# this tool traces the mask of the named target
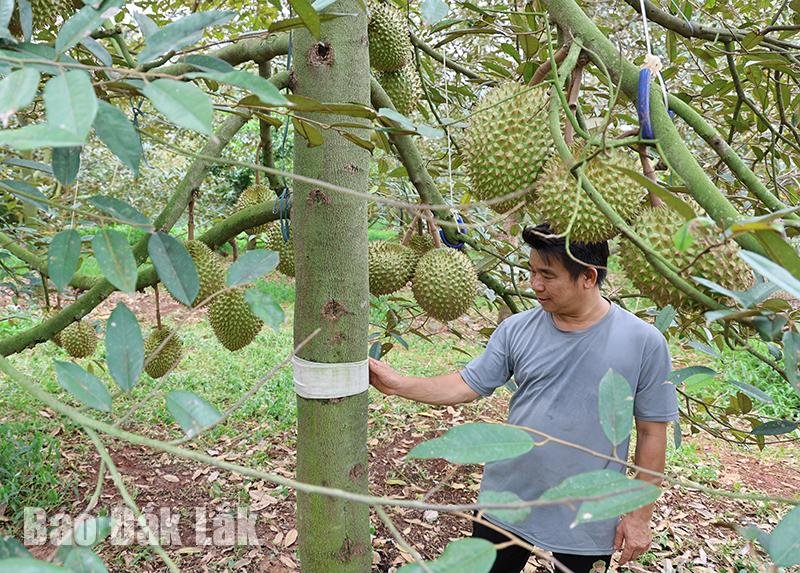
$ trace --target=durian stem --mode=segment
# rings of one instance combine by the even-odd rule
[[[693,299],[713,309],[725,309],[723,305],[700,291],[681,277],[673,266],[641,239],[626,222],[605,200],[583,173],[582,164],[576,162],[561,133],[559,117],[559,103],[554,93],[551,103],[549,118],[549,126],[558,152],[564,162],[571,167],[571,173],[575,176],[585,192],[598,208],[624,236],[640,249],[647,260],[657,271],[665,277],[677,288]]]
[[[639,144],[637,147],[641,165],[644,176],[655,183],[657,179],[654,167],[650,158],[647,152],[647,146],[643,144]],[[664,205],[664,201],[652,191],[648,191],[648,199],[651,206],[656,207]]]
[[[551,76],[553,76],[553,85],[556,89],[557,95],[571,128],[583,138],[588,140],[590,135],[578,122],[570,106],[566,95],[563,89],[564,81],[562,78],[572,73],[578,63],[582,48],[579,43],[573,42],[570,46],[568,54],[564,59],[560,67],[556,63],[551,37],[548,30],[548,44],[549,60],[551,63]]]
[[[160,301],[158,284],[153,285],[154,297],[155,308],[156,324],[158,329],[161,329],[162,325],[161,320],[160,305]]]
[[[480,75],[472,71],[463,65],[453,61],[449,58],[444,59],[444,56],[412,33],[410,33],[410,38],[413,45],[439,62],[444,64],[449,68],[465,76],[470,79],[478,81],[484,85],[494,85],[496,82],[490,79],[481,77]]]
[[[195,222],[194,213],[196,201],[197,193],[197,189],[193,189],[191,193],[187,211],[187,216],[188,220],[187,227],[187,239],[190,241],[194,240]]]
[[[421,215],[421,211],[417,211],[413,219],[406,230],[402,239],[401,244],[408,246],[410,242],[411,238],[415,233],[415,229],[420,219]]]
[[[530,86],[535,86],[542,82],[550,73],[553,63],[550,59],[546,60],[537,68],[528,84]],[[554,55],[554,60],[556,65],[561,65],[568,54],[570,50],[570,46],[566,44],[558,49]]]
[[[478,279],[500,297],[514,314],[520,312],[519,308],[516,303],[503,286],[497,279],[486,272],[478,273]]]
[[[40,278],[42,282],[43,291],[45,303],[45,306],[48,311],[51,307],[49,291],[48,283],[48,279],[45,273],[39,271]]]

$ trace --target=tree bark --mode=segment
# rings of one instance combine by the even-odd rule
[[[365,199],[334,193],[296,180],[292,212],[297,294],[295,309],[294,337],[296,345],[319,327],[323,330],[297,354],[303,359],[321,363],[357,362],[366,359],[369,309],[367,243],[367,205]],[[298,398],[297,480],[362,493],[368,492],[367,415],[368,395],[366,391],[353,396],[324,400]],[[358,0],[340,0],[331,10],[358,16],[336,19],[323,24],[320,39],[314,39],[306,29],[293,33],[294,74],[294,94],[328,102],[370,104],[369,58],[367,44],[367,20],[363,3]],[[371,566],[368,506],[330,497],[298,492],[297,509],[301,570],[307,573],[368,572]],[[295,139],[294,158],[295,173],[367,193],[370,153],[331,130],[325,130],[323,144],[312,147],[298,134]],[[306,113],[301,116],[327,124],[339,121],[364,123],[365,130],[353,129],[360,137],[369,138],[367,120],[321,113]]]

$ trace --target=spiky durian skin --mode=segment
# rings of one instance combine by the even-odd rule
[[[497,212],[503,213],[523,201],[532,199],[533,186],[543,166],[553,153],[553,142],[547,123],[549,99],[543,88],[531,88],[515,83],[507,83],[494,88],[486,95],[472,114],[469,127],[465,131],[460,147],[464,163],[471,182],[471,195],[478,200],[486,201],[524,190],[530,190],[530,195],[516,197],[489,206]]]
[[[293,240],[291,229],[290,229],[288,242],[284,241],[282,232],[278,224],[271,224],[268,229],[265,238],[266,244],[268,249],[278,252],[279,256],[279,262],[276,270],[289,277],[295,277],[294,253]]]
[[[380,72],[376,73],[377,80],[384,89],[391,100],[396,110],[403,115],[409,115],[415,110],[420,99],[422,91],[420,80],[416,70],[410,63],[398,71],[384,72]]]
[[[263,322],[251,311],[245,300],[243,290],[238,288],[225,291],[216,297],[209,307],[208,318],[215,335],[222,345],[229,350],[236,351],[250,344],[263,326]]]
[[[393,243],[382,241],[374,241],[369,244],[369,288],[371,293],[375,295],[391,294],[403,288],[411,280],[417,255],[411,248],[398,243]]]
[[[32,18],[32,30],[34,34],[42,30],[48,29],[54,26],[58,17],[68,18],[76,11],[76,6],[72,0],[31,0]],[[22,31],[19,14],[18,6],[14,11],[11,19],[9,23],[9,29],[14,36],[22,37]]]
[[[79,320],[66,327],[60,334],[61,344],[65,351],[71,356],[75,358],[83,358],[92,354],[96,348],[97,342],[97,335],[93,327],[85,321]]]
[[[681,271],[681,276],[706,294],[718,298],[702,286],[691,280],[691,276],[700,276],[732,290],[749,289],[754,279],[749,267],[737,256],[738,247],[729,241],[704,253],[707,248],[720,242],[718,229],[697,223],[692,225],[691,232],[694,241],[690,247],[682,251],[675,246],[673,237],[686,222],[679,214],[665,206],[641,210],[632,229],[666,259]],[[624,241],[621,246],[620,257],[625,273],[640,292],[661,307],[668,305],[685,310],[701,310],[701,305],[675,287],[648,263],[641,251],[632,242]]]
[[[211,249],[205,243],[195,240],[185,242],[185,246],[191,257],[195,265],[198,274],[200,287],[198,293],[191,306],[195,307],[214,293],[225,288],[225,269]]]
[[[409,241],[409,247],[421,256],[422,255],[434,248],[434,238],[429,234],[414,234]]]
[[[182,354],[182,343],[177,335],[173,335],[166,343],[163,348],[159,350],[157,354],[154,353],[158,347],[172,332],[171,328],[164,326],[153,328],[144,343],[145,359],[145,371],[153,378],[158,378],[162,377],[176,367],[180,361]]]
[[[370,66],[379,71],[398,71],[408,64],[411,60],[413,50],[404,16],[396,7],[379,1],[371,0],[367,3],[370,11],[368,30]]]
[[[415,299],[428,316],[444,322],[452,320],[466,313],[475,300],[478,281],[476,272],[469,258],[458,250],[448,248],[432,249],[420,258],[414,274],[412,288]]]
[[[253,184],[243,190],[237,199],[234,208],[235,212],[250,206],[268,201],[275,195],[270,188],[264,185],[258,184]],[[247,234],[254,235],[268,231],[269,223],[246,229]]]
[[[536,183],[536,198],[533,210],[541,220],[548,222],[555,233],[564,234],[568,228],[570,241],[589,243],[603,242],[616,236],[617,230],[586,193],[583,189],[578,187],[578,181],[556,153],[546,164]],[[616,170],[613,166],[635,169],[636,165],[631,157],[618,149],[610,149],[607,153],[596,156],[583,166],[584,174],[609,204],[626,221],[630,221],[639,209],[644,196],[645,190],[631,178]],[[580,150],[576,150],[575,157],[580,159]]]

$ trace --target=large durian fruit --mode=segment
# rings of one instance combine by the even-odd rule
[[[225,288],[225,269],[221,262],[211,249],[203,242],[195,240],[185,242],[185,246],[191,257],[195,265],[199,279],[199,291],[192,304],[193,308],[216,292]]]
[[[295,277],[294,253],[292,233],[290,227],[289,237],[289,241],[284,241],[282,232],[278,223],[273,223],[268,227],[265,239],[267,249],[278,252],[279,256],[279,262],[276,270],[289,277]]]
[[[80,6],[80,2],[73,2],[73,0],[30,0],[32,12],[32,31],[34,35],[38,32],[52,28],[55,24],[59,16],[65,19],[69,18],[76,10],[76,6]],[[20,37],[23,35],[20,18],[18,4],[13,12],[12,17],[9,23],[9,31],[15,36]]]
[[[234,211],[238,211],[251,206],[268,201],[274,197],[274,192],[267,186],[259,184],[253,184],[243,190],[237,199],[234,207]],[[267,231],[270,223],[265,224],[250,228],[245,230],[248,234],[253,235],[259,234]]]
[[[182,354],[182,343],[177,334],[173,334],[170,328],[162,325],[153,329],[144,342],[145,362],[145,371],[153,378],[160,378],[176,367],[180,361]],[[170,337],[162,348],[156,352],[159,346],[167,337]]]
[[[465,314],[475,300],[478,282],[477,275],[471,262],[465,254],[457,250],[449,248],[432,249],[421,257],[417,264],[412,283],[413,294],[417,302],[429,316],[443,322],[452,320]]]
[[[65,351],[71,356],[75,358],[83,358],[92,354],[96,348],[97,342],[97,335],[95,329],[89,324],[83,320],[79,320],[64,328],[60,335],[61,344]]]
[[[412,47],[406,22],[402,12],[392,5],[376,0],[368,0],[369,18],[368,30],[370,66],[379,71],[399,71],[412,60]]]
[[[418,73],[413,64],[409,64],[397,71],[377,72],[376,75],[377,80],[384,89],[391,100],[396,110],[403,115],[409,115],[415,110],[422,94],[422,89]]]
[[[593,243],[606,241],[617,234],[617,230],[580,186],[557,152],[545,165],[536,182],[534,210],[541,221],[547,221],[555,233],[564,235],[569,227],[569,238],[571,242]],[[589,162],[583,165],[583,173],[614,210],[626,221],[630,221],[640,208],[645,192],[641,185],[618,170],[614,166],[635,170],[637,164],[629,155],[617,148],[613,148],[592,158]],[[579,159],[581,151],[579,147],[574,155]]]
[[[397,243],[382,241],[374,241],[369,244],[369,289],[372,294],[377,295],[390,294],[399,290],[406,286],[413,276],[417,255],[410,247]]]
[[[699,276],[732,290],[749,289],[754,279],[749,267],[737,256],[738,246],[729,241],[719,246],[711,246],[720,244],[720,233],[714,225],[707,225],[700,221],[691,222],[690,232],[693,238],[692,244],[686,250],[679,250],[675,245],[673,237],[686,222],[681,215],[665,206],[642,210],[633,226],[633,230],[675,267],[681,271],[681,276],[699,289],[716,298],[710,291],[692,280],[691,276]],[[621,262],[626,274],[640,292],[661,307],[669,305],[686,310],[701,310],[701,305],[679,290],[649,264],[640,250],[631,242],[623,240],[620,253]]]
[[[234,288],[219,294],[209,306],[208,315],[209,322],[217,339],[229,350],[236,351],[250,344],[263,326],[263,322],[251,311],[244,297],[244,291],[240,288]]]
[[[471,195],[476,199],[484,201],[490,200],[523,190],[531,190],[545,163],[553,153],[553,142],[547,123],[549,100],[547,93],[543,87],[532,88],[516,83],[506,83],[492,89],[481,101],[471,115],[469,127],[465,130],[460,149],[471,184]],[[504,213],[526,198],[518,196],[489,206],[498,213]]]

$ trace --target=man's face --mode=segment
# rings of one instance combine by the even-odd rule
[[[543,309],[557,314],[570,312],[580,308],[583,304],[583,297],[588,293],[584,287],[585,278],[582,274],[577,280],[573,280],[564,265],[555,256],[548,259],[543,258],[537,251],[532,249],[529,264],[531,272],[531,285]]]

